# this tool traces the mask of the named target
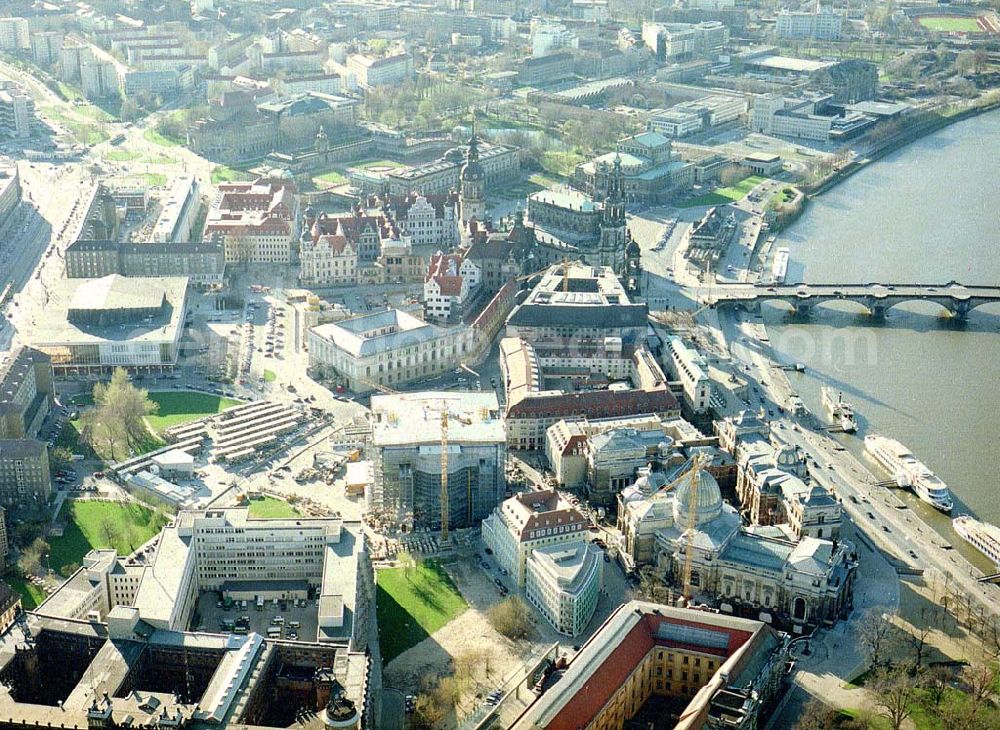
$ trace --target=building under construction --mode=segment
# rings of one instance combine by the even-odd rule
[[[369,498],[369,506],[407,530],[418,528],[441,529],[443,518],[450,529],[471,526],[486,517],[504,499],[505,481],[506,434],[495,393],[421,392],[376,396],[372,398],[372,423],[371,456],[374,463],[374,482]]]

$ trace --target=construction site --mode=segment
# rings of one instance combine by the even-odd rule
[[[369,501],[371,508],[389,519],[403,531],[442,530],[445,539],[448,530],[472,526],[487,516],[505,496],[506,435],[496,395],[491,392],[425,392],[381,395],[372,398],[372,417],[370,449],[374,478]]]

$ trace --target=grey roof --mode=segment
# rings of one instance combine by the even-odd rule
[[[793,551],[795,546],[789,542],[739,532],[725,547],[719,556],[720,560],[724,560],[758,567],[775,572],[780,572],[784,567]]]
[[[5,458],[14,458],[37,457],[44,455],[46,452],[46,447],[43,442],[31,439],[0,439],[0,459]]]
[[[549,326],[564,325],[610,327],[645,327],[647,320],[646,306],[642,304],[575,305],[570,304],[525,304],[515,307],[507,323],[522,326]]]
[[[375,354],[392,351],[405,346],[412,346],[448,336],[450,333],[443,329],[420,320],[400,310],[390,309],[337,322],[320,325],[311,329],[314,334],[356,357],[367,357]],[[369,336],[367,333],[390,327],[395,328],[390,333]]]

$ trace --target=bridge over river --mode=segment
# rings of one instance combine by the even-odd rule
[[[759,311],[761,304],[770,302],[787,305],[799,315],[808,316],[816,306],[831,302],[846,301],[861,304],[873,317],[883,317],[889,309],[904,302],[923,301],[936,303],[956,318],[964,319],[970,311],[985,304],[1000,302],[1000,286],[964,285],[953,281],[943,285],[913,284],[796,284],[780,285],[729,283],[714,284],[702,301],[720,306],[738,306],[751,311]]]

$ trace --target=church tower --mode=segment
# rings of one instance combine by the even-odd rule
[[[478,142],[474,126],[468,145],[465,162],[460,172],[460,216],[463,229],[467,227],[470,220],[475,219],[481,222],[485,220],[486,213],[485,190],[485,174],[479,162]]]
[[[624,179],[620,156],[616,154],[608,180],[600,225],[600,238],[598,250],[601,265],[612,267],[619,276],[624,275],[626,266],[625,258],[627,246],[630,238],[626,222],[624,196]]]

